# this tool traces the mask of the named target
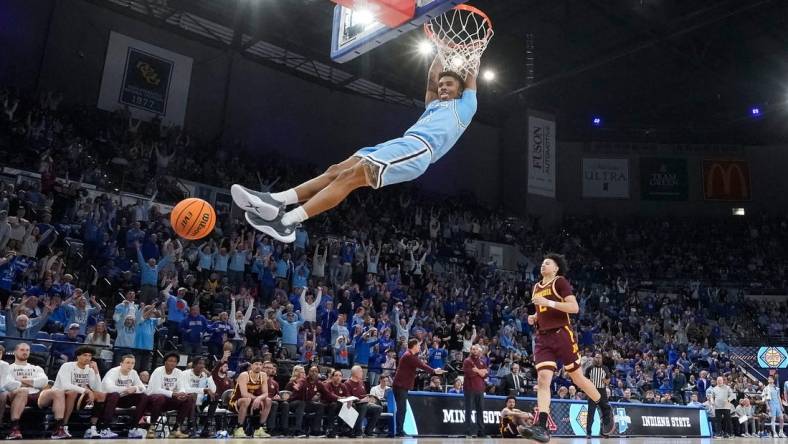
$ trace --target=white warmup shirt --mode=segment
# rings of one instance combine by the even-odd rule
[[[90,366],[86,366],[84,369],[79,367],[75,361],[63,363],[57,374],[53,388],[69,391],[74,391],[80,393],[84,393],[88,387],[94,391],[101,391],[101,379],[97,372],[93,370]]]
[[[124,393],[129,387],[136,387],[136,393],[144,393],[146,389],[139,377],[138,373],[132,368],[126,376],[121,371],[121,367],[119,366],[109,370],[105,375],[102,382],[103,391],[107,393]]]
[[[150,378],[147,390],[147,395],[155,395],[160,394],[170,398],[172,397],[174,392],[185,392],[185,388],[183,385],[181,375],[181,370],[174,368],[170,374],[167,374],[164,366],[160,366],[154,370]]]
[[[21,379],[33,379],[33,387],[28,388],[28,393],[33,394],[37,393],[47,385],[48,379],[47,375],[41,367],[26,363],[21,365],[16,363],[8,365],[8,372],[1,384],[5,391],[13,391],[21,387]]]

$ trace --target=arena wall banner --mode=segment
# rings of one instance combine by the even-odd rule
[[[738,346],[730,347],[729,353],[730,357],[737,361],[741,361],[757,377],[764,379],[769,375],[776,375],[778,380],[783,382],[788,381],[788,349],[783,346],[765,344],[760,346]]]
[[[183,125],[188,98],[193,59],[112,31],[109,38],[98,104],[99,109],[113,111],[128,106],[133,117],[148,120],[159,115],[166,124]]]
[[[556,194],[556,156],[555,152],[556,130],[555,121],[531,115],[528,119],[528,193],[554,198]]]
[[[688,180],[687,163],[686,159],[674,158],[651,158],[648,157],[639,159],[640,169],[641,191],[641,200],[648,200],[685,201],[688,199]]]
[[[706,200],[741,201],[745,201],[750,199],[751,191],[750,173],[747,161],[735,160],[704,160],[702,164],[703,176],[704,196]]]
[[[590,198],[629,198],[629,161],[627,159],[582,158],[582,185],[583,197]]]
[[[654,436],[709,437],[711,432],[705,409],[680,406],[664,406],[628,403],[612,403],[616,417],[617,434],[628,436]],[[404,433],[415,436],[465,436],[463,395],[425,392],[410,392],[404,428]],[[551,407],[551,421],[549,425],[554,436],[584,437],[587,417],[587,403],[578,401],[553,400]],[[484,415],[485,433],[492,435],[499,435],[500,413],[505,405],[505,397],[489,395],[484,400]],[[532,412],[536,406],[536,398],[517,398],[517,408]],[[601,422],[597,411],[592,432],[598,435]],[[388,406],[390,412],[396,414],[396,408],[393,395],[389,395]]]

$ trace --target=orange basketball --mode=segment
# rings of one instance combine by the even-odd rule
[[[172,227],[176,234],[181,237],[188,240],[194,240],[202,238],[209,234],[214,228],[216,221],[216,214],[213,207],[207,202],[198,198],[188,198],[179,202],[173,209],[170,215],[170,219]]]

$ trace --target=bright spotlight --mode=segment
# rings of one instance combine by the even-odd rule
[[[465,58],[463,56],[459,55],[455,55],[450,61],[451,68],[458,69],[462,68],[465,62]]]
[[[483,75],[483,79],[486,81],[491,81],[495,79],[496,75],[494,71],[490,70],[485,70],[482,75]]]
[[[593,125],[596,126],[601,126],[602,122],[602,119],[599,117],[594,117],[592,120]]]
[[[418,45],[418,52],[424,55],[430,55],[432,54],[434,50],[434,46],[433,45],[430,41],[426,40],[422,40]]]
[[[370,9],[360,9],[355,11],[354,12],[354,22],[365,26],[370,24],[375,21],[375,16]]]
[[[754,117],[760,116],[761,113],[760,108],[756,107],[753,107],[751,110],[751,115]]]

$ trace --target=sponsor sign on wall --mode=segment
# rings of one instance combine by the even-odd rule
[[[613,403],[617,433],[629,436],[671,436],[704,437],[710,436],[710,430],[705,409],[679,406],[664,406],[629,403]],[[425,436],[435,435],[440,436],[465,435],[465,415],[463,395],[421,392],[410,392],[404,430],[405,434]],[[588,418],[587,403],[578,401],[561,401],[553,400],[551,407],[551,420],[549,425],[554,436],[575,436],[584,437]],[[505,406],[505,396],[488,396],[484,399],[483,420],[486,435],[499,435],[500,413]],[[533,413],[537,401],[533,398],[518,398],[516,408]],[[388,398],[388,408],[391,413],[396,413],[396,406],[392,394]],[[597,410],[592,431],[597,435],[599,431],[600,417]],[[472,415],[475,421],[475,411]]]
[[[555,141],[556,137],[555,130],[555,120],[549,120],[534,116],[529,116],[528,121],[528,165],[527,169],[528,179],[528,193],[555,198],[556,194],[556,166]]]
[[[747,161],[733,160],[703,160],[703,179],[704,195],[705,199],[710,200],[740,201],[749,200],[751,195],[751,190],[750,173]]]
[[[686,201],[688,198],[688,180],[687,163],[686,159],[672,158],[640,158],[640,170],[641,196],[642,200],[655,200]]]
[[[583,197],[594,198],[629,198],[629,163],[628,159],[583,158],[582,163],[582,183]]]
[[[114,32],[110,33],[98,103],[99,108],[110,111],[127,107],[133,117],[148,120],[158,115],[165,123],[179,125],[183,124],[188,98],[192,66],[192,59],[176,53],[118,33]]]

